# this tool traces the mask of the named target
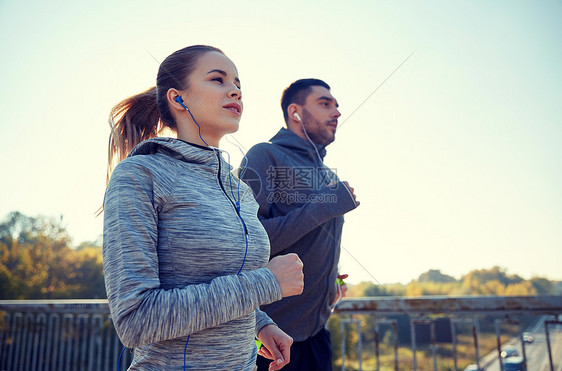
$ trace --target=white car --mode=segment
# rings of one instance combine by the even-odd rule
[[[500,354],[502,358],[506,358],[518,356],[519,355],[517,350],[515,347],[511,346],[506,346]]]
[[[524,332],[522,335],[523,341],[527,343],[533,343],[534,339],[534,337],[531,333],[527,332]]]

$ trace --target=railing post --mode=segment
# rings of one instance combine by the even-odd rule
[[[354,322],[356,326],[357,330],[358,340],[358,357],[359,367],[359,371],[362,371],[362,338],[361,327],[361,323],[359,319],[356,319]]]
[[[455,321],[451,321],[451,330],[453,354],[453,371],[457,371],[457,347],[456,330]]]
[[[435,325],[434,321],[430,321],[430,327],[431,343],[431,347],[433,359],[433,365],[434,371],[438,371],[437,366],[437,346],[435,332]]]
[[[392,320],[393,331],[394,339],[395,362],[395,371],[399,371],[398,349],[399,345],[398,332],[398,325],[397,320]]]
[[[341,371],[345,371],[345,353],[346,349],[345,342],[345,323],[342,317],[340,320],[341,341]]]
[[[46,363],[51,366],[51,355],[52,357],[52,365],[56,370],[57,362],[57,354],[58,350],[60,327],[60,315],[57,313],[50,313],[49,318],[48,328],[48,332],[46,352]],[[51,344],[53,345],[52,348],[53,350],[51,352]]]
[[[479,348],[479,344],[478,340],[479,336],[479,324],[478,319],[475,315],[472,319],[472,329],[474,341],[475,350],[475,354],[477,367],[480,371],[480,363]]]
[[[501,321],[496,319],[494,322],[495,324],[495,328],[497,340],[498,359],[500,364],[500,369],[501,371],[505,371],[503,363],[501,357],[501,344],[500,333],[499,322]]]
[[[41,365],[43,365],[45,354],[45,345],[46,339],[48,336],[48,334],[47,315],[43,313],[41,313],[36,317],[39,319],[40,327],[40,338],[38,363],[37,364],[38,369],[42,369]]]
[[[2,316],[0,318],[3,330],[5,327],[5,330],[0,332],[0,351],[0,365],[0,369],[4,370],[6,367],[7,357],[6,353],[8,337],[8,333],[10,328],[11,315],[8,311]]]
[[[379,325],[375,318],[374,332],[375,338],[375,351],[376,367],[376,371],[380,371],[380,366],[379,347],[379,341],[380,343],[379,336]]]
[[[519,338],[521,343],[523,358],[525,367],[527,368],[527,360],[525,348],[525,342],[523,339],[523,334],[524,330],[523,328],[523,324],[521,324],[520,329]]]
[[[14,319],[15,319],[14,324],[14,329],[16,333],[15,341],[13,349],[14,353],[14,356],[10,358],[10,361],[15,361],[16,365],[13,365],[14,369],[17,366],[19,359],[20,350],[22,342],[21,339],[21,331],[23,327],[23,323],[24,323],[22,314],[21,313],[17,313],[17,314]],[[8,369],[12,369],[10,363],[9,364]],[[20,325],[18,327],[17,324],[19,320]]]
[[[550,371],[554,371],[553,363],[552,358],[552,353],[550,343],[550,339],[549,335],[548,326],[551,321],[546,320],[544,321],[546,340],[548,353],[549,359]],[[557,322],[556,320],[555,323]]]
[[[416,351],[416,337],[415,339],[416,334],[415,327],[415,323],[413,318],[410,318],[411,332],[412,353],[413,359],[412,357],[413,365],[413,371],[417,371]]]
[[[392,334],[393,339],[394,357],[394,370],[398,371],[399,364],[398,355],[399,344],[398,339],[398,325],[397,320],[382,320],[380,321],[375,319],[374,331],[375,333],[375,349],[376,367],[376,371],[380,371],[380,345],[381,341],[380,330],[380,325],[385,324],[391,325]]]

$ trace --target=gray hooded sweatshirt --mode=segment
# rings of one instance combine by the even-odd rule
[[[269,256],[268,236],[257,217],[258,206],[249,188],[232,175],[219,150],[195,145],[172,138],[157,138],[142,142],[115,168],[106,191],[104,206],[103,262],[107,294],[112,317],[117,332],[124,346],[135,349],[131,370],[184,370],[193,370],[251,370],[255,367],[256,349],[254,339],[258,331],[272,321],[258,306],[282,299],[281,289],[273,273],[265,267]]]
[[[340,253],[341,236],[344,220],[343,214],[358,207],[348,187],[338,179],[337,175],[323,164],[323,158],[327,152],[324,147],[318,147],[318,154],[312,144],[283,127],[269,142],[256,145],[247,152],[247,168],[242,178],[253,190],[257,201],[260,205],[258,215],[270,238],[272,257],[283,254],[297,253],[304,265],[304,290],[301,295],[288,297],[262,308],[278,325],[296,341],[303,341],[317,334],[325,325],[331,314],[331,306],[337,294],[336,280]]]

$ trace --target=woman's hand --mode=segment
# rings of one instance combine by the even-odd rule
[[[262,328],[258,334],[258,339],[262,342],[262,347],[258,350],[258,354],[273,361],[269,364],[269,371],[275,370],[279,370],[290,362],[290,348],[293,342],[292,338],[284,332],[275,324],[269,324]]]
[[[282,290],[282,297],[294,296],[302,293],[304,286],[303,264],[297,254],[291,253],[290,254],[278,256],[275,257],[265,266],[273,272]]]

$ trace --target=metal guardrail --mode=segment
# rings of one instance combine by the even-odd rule
[[[20,301],[0,301],[0,371],[73,370],[125,370],[132,359],[130,352],[125,352],[118,366],[119,357],[123,349],[111,322],[107,300],[36,300]],[[560,324],[558,318],[562,313],[562,296],[534,296],[496,296],[400,298],[388,297],[343,299],[336,307],[335,314],[341,317],[341,330],[345,333],[345,323],[355,324],[359,340],[357,350],[361,370],[361,325],[353,316],[359,314],[374,315],[376,320],[374,329],[377,363],[377,371],[379,366],[379,331],[381,326],[390,326],[394,334],[394,348],[395,370],[398,370],[398,326],[397,321],[386,317],[394,315],[408,315],[410,319],[410,337],[413,354],[413,370],[417,370],[416,355],[416,325],[429,326],[431,341],[435,346],[436,338],[443,335],[442,330],[437,329],[438,316],[448,319],[454,354],[456,354],[456,326],[469,323],[472,327],[477,363],[480,358],[478,352],[479,325],[476,316],[482,314],[496,314],[507,319],[520,315],[544,315],[551,316],[544,324],[551,370],[554,371],[548,326]],[[341,351],[342,355],[342,371],[344,368],[346,350],[342,335]],[[434,352],[434,369],[437,369]],[[454,370],[458,366],[455,359]]]
[[[342,371],[345,370],[345,323],[355,323],[358,341],[357,346],[358,350],[359,370],[361,370],[361,351],[363,347],[362,343],[359,323],[353,316],[359,314],[375,316],[374,334],[375,338],[375,345],[376,369],[380,370],[379,351],[379,326],[384,325],[391,325],[393,334],[395,355],[394,369],[398,371],[398,330],[396,320],[388,320],[388,316],[405,315],[409,316],[410,324],[410,341],[412,353],[412,369],[416,371],[418,367],[416,356],[416,328],[425,325],[429,327],[431,347],[433,356],[433,369],[437,371],[437,361],[436,357],[437,339],[439,335],[449,337],[452,344],[454,365],[452,369],[457,370],[457,358],[456,329],[459,324],[468,324],[472,326],[472,335],[474,343],[476,365],[480,371],[483,367],[480,363],[479,345],[478,341],[480,332],[477,315],[497,315],[504,319],[495,321],[499,367],[504,371],[504,365],[501,359],[500,323],[521,324],[512,317],[527,315],[535,315],[552,316],[553,319],[544,322],[544,326],[548,351],[550,370],[554,371],[549,333],[549,325],[562,324],[557,318],[562,314],[562,295],[538,295],[534,296],[469,296],[465,297],[427,296],[413,298],[395,297],[355,298],[344,299],[335,307],[335,314],[341,316],[341,358]],[[525,356],[525,343],[522,336],[524,329],[520,328],[519,335],[522,344],[523,362],[526,368],[527,360]],[[435,329],[440,321],[445,323],[445,327],[441,326],[440,333]]]
[[[107,300],[29,300],[23,301],[9,300],[0,302],[0,371],[48,371],[52,370],[70,371],[126,370],[131,360],[131,352],[125,352],[118,366],[119,356],[124,348],[117,336],[110,318]]]

